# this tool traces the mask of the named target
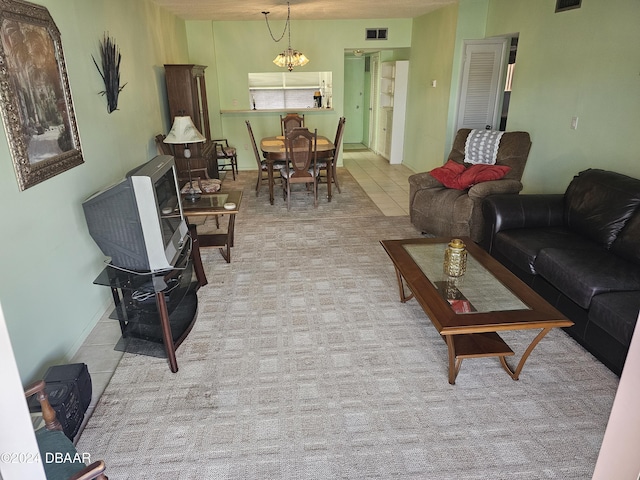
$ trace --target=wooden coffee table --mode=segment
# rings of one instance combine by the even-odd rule
[[[451,238],[426,238],[380,241],[394,264],[402,303],[415,297],[448,346],[449,370],[449,383],[454,384],[463,359],[496,356],[512,379],[517,380],[527,359],[537,344],[554,327],[570,327],[574,323],[569,320],[469,238],[462,237],[468,252],[466,275],[456,278],[446,276],[443,272],[444,251]],[[504,330],[541,329],[523,354],[514,370],[507,364],[506,357],[515,354],[497,333]],[[405,284],[411,292],[407,296]]]
[[[234,190],[226,192],[219,192],[211,194],[203,194],[195,203],[185,199],[182,200],[182,205],[185,216],[189,217],[194,216],[210,216],[229,215],[227,233],[214,234],[198,233],[199,247],[215,247],[219,248],[222,255],[229,264],[231,260],[231,252],[230,248],[234,246],[234,239],[235,217],[239,210],[243,192]],[[225,208],[225,204],[234,204],[234,208]]]

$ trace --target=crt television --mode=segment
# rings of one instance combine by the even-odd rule
[[[171,155],[160,155],[128,173],[123,180],[96,193],[83,202],[83,209],[90,234],[103,253],[110,258],[113,267],[136,272],[160,272],[172,268],[187,239],[188,229],[183,214],[174,160]]]

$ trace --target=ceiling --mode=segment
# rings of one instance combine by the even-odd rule
[[[420,16],[447,5],[456,4],[458,0],[382,0],[291,0],[291,20],[375,19],[380,18],[412,18]],[[152,0],[155,4],[164,8],[176,16],[185,20],[203,20],[226,21],[249,20],[264,20],[263,11],[270,12],[269,19],[286,19],[287,13],[287,0]]]

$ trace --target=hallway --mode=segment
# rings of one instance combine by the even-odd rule
[[[403,165],[390,165],[388,160],[368,150],[350,150],[347,146],[343,153],[343,162],[344,166],[383,213],[387,216],[398,216],[409,215],[409,188],[408,177],[415,172]]]

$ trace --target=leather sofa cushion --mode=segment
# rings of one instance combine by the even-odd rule
[[[493,250],[500,253],[518,267],[527,273],[536,274],[536,260],[539,253],[543,248],[570,245],[572,249],[589,250],[602,250],[599,246],[587,239],[563,227],[549,227],[545,228],[530,228],[507,230],[501,231],[495,236]]]
[[[588,309],[592,298],[598,294],[616,291],[623,291],[640,290],[640,267],[632,264],[603,249],[594,249],[587,251],[571,247],[570,249],[548,248],[542,249],[535,260],[535,271],[573,301],[583,308]]]
[[[617,173],[598,169],[589,169],[577,174],[569,185],[565,194],[565,224],[571,229],[584,235],[607,248],[612,244],[629,219],[640,205],[640,180]]]
[[[637,320],[640,307],[640,291],[632,291],[628,292],[618,292],[596,295],[592,300],[588,315],[589,321],[594,323],[607,332],[624,345],[629,346],[631,341]]]

